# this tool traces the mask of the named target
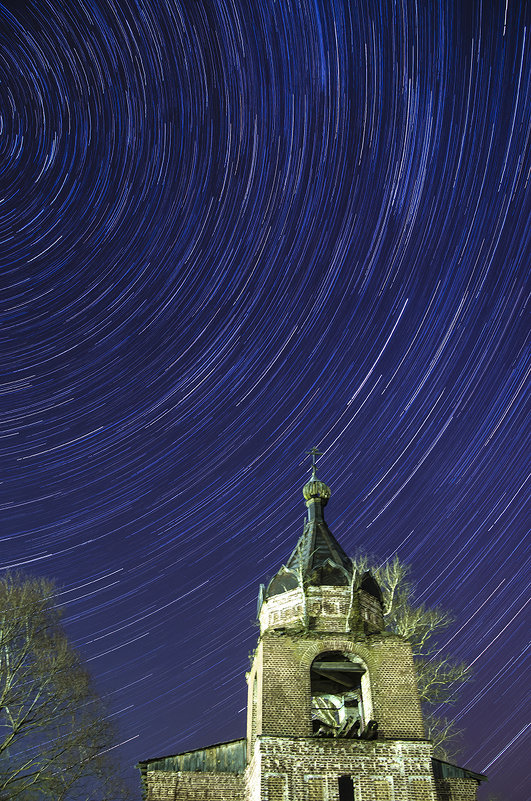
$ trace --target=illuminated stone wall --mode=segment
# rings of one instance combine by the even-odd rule
[[[310,666],[319,653],[327,651],[339,651],[359,656],[367,666],[367,673],[362,680],[366,717],[378,721],[380,736],[391,738],[422,739],[425,735],[410,645],[395,635],[374,634],[355,641],[346,634],[323,635],[311,632],[304,634],[266,632],[260,641],[249,677],[249,709],[257,709],[257,720],[251,723],[250,733],[284,736],[308,736],[312,733],[311,716]],[[251,692],[256,678],[258,701],[253,702]]]
[[[431,769],[431,745],[425,741],[397,741],[391,742],[305,738],[287,738],[263,736],[256,741],[253,758],[260,761],[259,777],[254,773],[255,780],[261,780],[260,794],[253,787],[253,794],[246,795],[246,801],[292,801],[340,801],[339,788],[339,776],[352,777],[355,801],[366,801],[438,801]]]

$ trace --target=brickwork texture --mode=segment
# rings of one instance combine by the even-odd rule
[[[294,799],[302,801],[341,801],[339,790],[339,776],[351,776],[356,801],[439,801],[431,769],[431,744],[426,741],[398,741],[390,742],[304,738],[287,738],[262,736],[256,741],[253,760],[260,759],[262,781],[259,795],[255,794],[252,798],[262,801],[290,801]],[[253,772],[255,781],[261,778]],[[252,773],[252,762],[248,771]]]
[[[448,778],[446,779],[435,779],[436,783],[437,797],[438,801],[476,801],[478,783],[474,779],[458,778]]]
[[[147,795],[147,801],[233,801],[244,801],[245,796],[244,781],[243,775],[221,773],[177,772],[149,771],[147,775],[148,790]]]
[[[310,633],[304,637],[286,633],[266,632],[261,639],[250,675],[249,709],[256,717],[251,716],[249,731],[251,748],[254,734],[305,736],[311,735],[311,703],[310,670],[314,658],[324,651],[338,651],[357,656],[366,664],[367,670],[362,680],[366,717],[378,720],[380,735],[390,738],[422,739],[425,735],[410,646],[400,638],[390,635],[374,634],[355,642],[346,634],[327,635]]]

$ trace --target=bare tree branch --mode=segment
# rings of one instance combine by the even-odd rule
[[[461,746],[461,739],[463,735],[463,730],[457,728],[454,723],[444,717],[427,714],[424,717],[426,735],[428,739],[432,740],[435,754],[441,759],[449,761],[453,760],[459,753]]]
[[[430,607],[415,602],[415,589],[410,577],[410,567],[400,561],[397,556],[385,564],[371,567],[369,558],[362,555],[353,562],[358,573],[369,570],[378,582],[383,596],[383,609],[386,628],[408,640],[411,644],[416,668],[419,693],[424,712],[427,735],[434,743],[434,751],[437,756],[447,758],[455,752],[455,743],[458,733],[445,718],[438,718],[431,707],[441,703],[454,703],[460,686],[472,676],[466,664],[453,662],[452,658],[439,653],[438,637],[453,621],[452,615],[438,607]]]
[[[120,778],[117,766],[112,764],[106,752],[113,741],[113,734],[104,705],[93,689],[91,679],[71,645],[61,624],[61,611],[54,603],[54,585],[47,580],[7,574],[0,581],[0,801],[8,799],[70,801],[99,797],[115,801],[129,797],[128,790]]]

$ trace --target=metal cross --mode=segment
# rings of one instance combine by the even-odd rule
[[[306,452],[307,454],[312,456],[312,477],[315,477],[316,473],[316,457],[324,454],[321,453],[323,452],[319,452],[317,448],[314,446],[310,451]]]

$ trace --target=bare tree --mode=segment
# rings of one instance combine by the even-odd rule
[[[54,602],[55,591],[53,583],[45,579],[7,574],[0,581],[0,799],[72,801],[87,801],[97,797],[105,801],[127,798],[129,793],[109,755],[114,736],[103,703],[93,688],[90,676],[69,641],[61,624],[61,611]]]
[[[416,603],[414,585],[410,578],[410,567],[400,561],[398,557],[379,566],[372,566],[368,557],[362,556],[353,561],[357,571],[370,570],[380,586],[383,595],[385,624],[387,629],[402,636],[411,643],[415,663],[420,697],[423,708],[427,736],[433,740],[435,755],[448,760],[458,751],[458,741],[461,733],[450,721],[436,713],[435,708],[442,703],[449,704],[456,702],[459,687],[470,678],[470,671],[465,663],[457,663],[449,656],[440,652],[438,636],[453,622],[452,616],[445,610]]]

